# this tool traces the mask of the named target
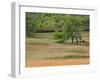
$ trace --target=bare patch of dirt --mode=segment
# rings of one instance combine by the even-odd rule
[[[67,65],[76,65],[89,64],[89,59],[87,58],[83,59],[69,59],[63,60],[65,59],[52,60],[27,60],[26,63],[26,67],[34,67],[47,66],[54,66]]]

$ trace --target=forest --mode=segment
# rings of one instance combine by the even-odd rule
[[[50,32],[55,32],[54,35],[55,38],[59,39],[59,42],[64,42],[66,40],[70,39],[72,40],[72,44],[74,39],[78,42],[77,43],[79,42],[77,41],[82,39],[81,32],[85,31],[89,31],[89,16],[87,15],[88,16],[84,15],[75,15],[61,14],[57,14],[41,13],[26,13],[26,34],[28,37],[32,37],[36,34],[35,33],[43,32],[41,33]]]

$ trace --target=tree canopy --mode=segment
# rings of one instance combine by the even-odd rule
[[[60,14],[44,13],[38,13],[26,12],[26,32],[27,36],[33,35],[37,32],[46,32],[50,31],[55,32],[63,32],[61,33],[62,37],[60,37],[60,39],[63,43],[66,39],[67,40],[71,39],[72,40],[72,44],[74,39],[75,39],[78,44],[78,40],[82,38],[81,34],[80,33],[85,30],[89,30],[89,15],[80,15],[64,14]]]

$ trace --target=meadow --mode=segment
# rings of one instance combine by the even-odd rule
[[[77,45],[75,41],[72,45],[71,40],[69,40],[64,43],[57,43],[57,42],[56,38],[55,40],[53,34],[55,33],[53,32],[38,33],[37,32],[33,38],[31,37],[26,37],[26,67],[42,66],[50,66],[65,65],[76,65],[85,64],[89,64],[89,31],[84,31],[80,34],[82,35],[82,40],[86,41],[83,43],[81,42],[78,44]]]

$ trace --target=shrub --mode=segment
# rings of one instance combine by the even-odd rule
[[[60,39],[55,42],[57,43],[64,43],[64,40],[62,39]]]
[[[63,37],[63,33],[61,32],[55,32],[54,34],[54,38],[57,39],[62,39]]]

